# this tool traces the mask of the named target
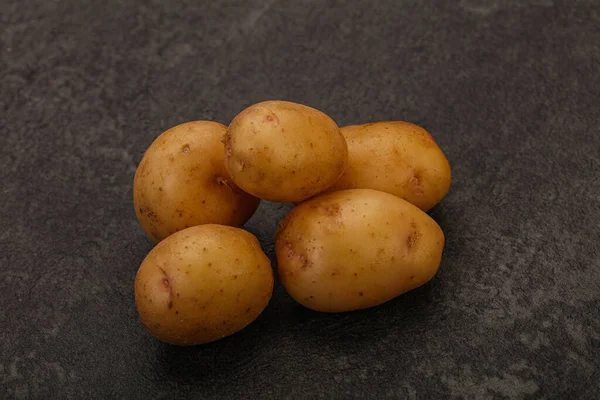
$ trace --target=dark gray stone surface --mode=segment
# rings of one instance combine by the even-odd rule
[[[447,1],[387,0],[376,1],[266,0],[173,1],[1,0],[0,15],[0,398],[252,399],[473,398],[598,398],[600,374],[600,1],[587,0],[467,0]],[[452,192],[430,213],[446,232],[447,244],[440,271],[431,283],[382,306],[365,311],[334,315],[318,314],[296,305],[277,284],[271,304],[257,321],[239,334],[203,347],[174,348],[154,340],[139,323],[133,300],[133,281],[138,265],[152,246],[136,223],[131,200],[132,176],[144,150],[159,133],[175,124],[194,119],[211,119],[225,123],[250,103],[273,98],[297,101],[327,111],[340,125],[390,119],[409,120],[430,130],[454,166]],[[259,236],[268,254],[273,258],[273,233],[290,205],[264,203],[246,227]]]

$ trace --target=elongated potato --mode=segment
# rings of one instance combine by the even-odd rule
[[[192,227],[175,233],[158,244],[145,258],[137,273],[135,283],[135,300],[142,322],[150,332],[160,340],[177,345],[194,345],[214,341],[238,331],[256,319],[266,306],[271,298],[273,286],[273,273],[269,260],[262,250],[256,237],[245,230],[227,226],[209,224]]]
[[[347,148],[345,140],[335,122],[323,112],[307,106],[285,101],[267,101],[250,106],[235,117],[228,129],[225,144],[227,169],[233,180],[240,188],[253,195],[267,200],[283,202],[300,202],[319,193],[330,187],[341,176],[347,161]]]
[[[390,193],[406,200],[425,211],[433,207],[448,193],[451,182],[451,169],[445,155],[428,132],[419,126],[407,122],[393,121],[342,127],[341,131],[347,141],[349,152],[348,164],[342,177],[328,191],[358,188],[370,188]]]
[[[208,121],[193,121],[176,126],[161,134],[150,146],[145,153],[135,174],[133,189],[134,204],[137,217],[142,227],[148,236],[157,242],[173,233],[191,226],[209,223],[240,226],[250,218],[258,207],[260,200],[242,191],[231,180],[225,168],[222,142],[227,128],[219,123]]]
[[[404,200],[387,193],[369,189],[352,189],[322,195],[304,202],[292,210],[281,223],[277,233],[275,245],[279,276],[288,293],[299,303],[314,310],[328,312],[350,311],[375,306],[422,285],[431,279],[439,269],[444,243],[444,235],[437,223],[423,211]]]

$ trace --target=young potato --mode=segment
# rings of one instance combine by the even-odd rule
[[[282,222],[277,233],[275,245],[279,275],[282,283],[293,299],[310,309],[326,312],[343,312],[376,306],[424,284],[434,276],[439,267],[445,240],[441,229],[434,220],[421,210],[404,200],[387,193],[369,189],[352,189],[325,194],[304,202],[293,209]]]
[[[135,175],[133,189],[134,204],[137,217],[143,229],[149,237],[158,242],[173,233],[188,227],[208,223],[241,226],[252,216],[261,200],[242,191],[231,180],[224,165],[223,140],[227,128],[221,124],[209,121],[194,121],[175,126],[162,134],[152,143],[143,156]]]
[[[237,332],[256,319],[270,301],[273,288],[273,273],[269,260],[262,250],[256,237],[243,229],[213,224],[192,227],[175,233],[158,244],[147,256],[138,270],[135,282],[135,301],[141,320],[150,333],[162,341],[176,345],[195,345],[214,341]]]
[[[322,192],[334,183],[343,173],[347,160],[347,145],[336,124],[332,119],[322,112],[304,105],[283,101],[266,101],[252,106],[241,112],[231,123],[228,129],[225,142],[227,170],[235,183],[245,191],[263,199],[282,202],[299,202]]]
[[[342,127],[341,131],[347,141],[349,152],[348,166],[342,176],[328,191],[358,188],[370,188],[390,193],[406,200],[425,211],[429,210],[443,198],[449,190],[451,182],[451,171],[450,166],[444,154],[427,131],[416,125],[406,122],[395,121],[391,122],[379,122],[361,125]]]

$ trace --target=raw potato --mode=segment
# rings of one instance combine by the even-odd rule
[[[425,211],[429,210],[443,198],[449,190],[451,182],[451,169],[445,155],[428,132],[419,126],[406,122],[396,121],[394,122],[380,122],[361,125],[343,127],[341,131],[348,143],[349,155],[348,165],[342,177],[331,187],[329,191],[357,188],[370,188],[390,193],[406,200]]]
[[[283,101],[266,101],[252,106],[241,112],[230,124],[226,138],[226,166],[234,182],[245,191],[263,199],[282,202],[299,202],[320,193],[332,185],[343,173],[347,160],[347,145],[336,123],[329,117],[320,111],[304,105]]]
[[[158,244],[147,256],[138,270],[135,282],[135,300],[142,322],[151,333],[162,341],[177,345],[194,345],[214,341],[237,332],[256,319],[270,301],[273,288],[273,273],[269,260],[262,250],[256,237],[245,230],[227,226],[208,224],[193,227],[177,232]]]
[[[207,121],[195,121],[179,125],[161,134],[147,150],[135,174],[133,190],[135,211],[142,228],[153,240],[158,242],[173,233],[188,227],[208,223],[241,226],[252,216],[259,204],[260,200],[242,191],[231,180],[224,165],[223,140],[227,128],[223,124]]]
[[[334,192],[311,199],[295,207],[282,222],[278,231],[275,244],[279,275],[286,290],[296,301],[311,309],[326,312],[342,312],[375,306],[422,285],[431,279],[439,268],[445,239],[442,230],[434,220],[418,208],[404,200],[390,194],[369,189],[354,189]]]

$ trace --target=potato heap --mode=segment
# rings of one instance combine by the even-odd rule
[[[135,302],[143,324],[158,339],[176,345],[195,345],[214,341],[239,331],[258,317],[271,299],[274,281],[271,265],[255,236],[240,228],[255,212],[261,199],[297,203],[296,207],[281,221],[275,239],[278,276],[290,296],[305,307],[322,312],[342,312],[372,307],[390,300],[429,281],[439,269],[445,238],[440,226],[425,212],[438,203],[450,190],[451,170],[446,158],[428,131],[407,122],[379,122],[340,128],[329,116],[311,107],[286,101],[265,101],[249,107],[236,116],[229,126],[207,121],[188,122],[164,132],[150,145],[138,167],[134,180],[133,195],[136,214],[143,229],[157,244],[142,262],[135,279]]]

